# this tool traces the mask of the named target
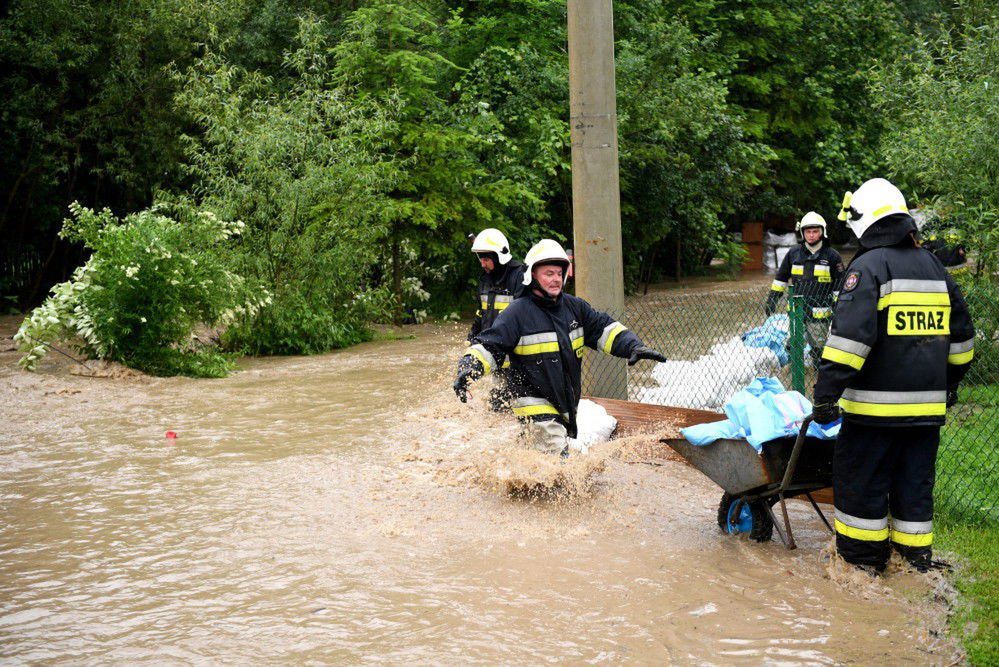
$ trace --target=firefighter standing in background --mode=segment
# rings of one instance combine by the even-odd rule
[[[781,296],[791,283],[795,295],[803,295],[805,304],[805,330],[816,362],[826,338],[835,293],[844,269],[841,257],[829,244],[826,232],[826,222],[817,212],[809,212],[797,223],[796,230],[801,235],[801,243],[786,254],[772,283],[765,307],[767,317],[775,312]]]
[[[479,305],[467,339],[470,340],[481,331],[492,326],[498,314],[517,298],[523,295],[526,289],[523,283],[525,267],[522,263],[512,258],[509,244],[505,236],[498,229],[486,228],[476,235],[472,243],[472,251],[477,257],[483,272],[480,278],[477,290]]]
[[[501,312],[493,325],[472,338],[470,346],[460,361],[454,389],[461,402],[467,401],[469,384],[477,378],[495,371],[507,358],[512,362],[507,376],[513,412],[525,422],[525,434],[531,445],[542,452],[565,456],[568,451],[567,437],[577,437],[576,415],[581,394],[581,361],[584,346],[627,359],[630,366],[642,359],[665,361],[665,356],[645,346],[637,336],[607,314],[596,311],[583,299],[564,293],[562,289],[570,263],[564,249],[555,240],[545,239],[531,248],[526,258],[527,268],[523,282],[530,292]]]
[[[833,476],[837,550],[847,562],[881,571],[886,567],[892,546],[921,571],[932,566],[933,485],[939,434],[948,407],[956,402],[957,388],[973,357],[974,330],[962,293],[935,256],[916,242],[916,227],[901,192],[886,180],[879,178],[867,181],[854,193],[847,193],[840,216],[859,239],[861,248],[845,273],[814,391],[814,419],[821,424],[834,421],[842,407],[843,423],[835,446]]]
[[[526,267],[520,262],[513,259],[509,244],[504,234],[497,229],[486,228],[473,238],[472,251],[477,257],[483,272],[479,280],[477,294],[479,308],[477,310],[467,337],[469,341],[483,330],[492,326],[498,315],[514,301],[525,293],[526,288],[522,282]],[[490,408],[495,411],[501,411],[508,407],[509,395],[506,389],[506,367],[497,369],[494,378],[496,383],[490,393]]]

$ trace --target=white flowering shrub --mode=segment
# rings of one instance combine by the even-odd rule
[[[195,345],[192,336],[196,325],[223,326],[242,316],[254,314],[271,300],[267,292],[249,290],[242,279],[227,269],[223,257],[229,239],[241,233],[242,222],[219,220],[213,213],[178,207],[155,206],[120,220],[106,209],[98,213],[74,202],[60,236],[83,244],[93,252],[86,264],[76,270],[71,280],[55,286],[47,300],[27,317],[14,338],[24,355],[19,363],[31,371],[45,354],[49,343],[66,340],[90,357],[117,361],[153,374],[169,375],[220,376],[229,371],[233,362],[213,348]]]

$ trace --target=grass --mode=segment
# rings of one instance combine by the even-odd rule
[[[962,642],[972,665],[999,665],[999,529],[996,525],[988,526],[974,526],[944,522],[935,527],[935,551],[956,555],[955,571],[951,578],[960,595],[956,608],[949,621],[952,634]]]
[[[955,523],[999,525],[999,384],[963,385],[960,390],[958,405],[949,411],[948,422],[941,432],[941,445],[937,463],[937,477],[935,493],[938,515]]]

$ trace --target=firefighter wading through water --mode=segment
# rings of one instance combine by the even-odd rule
[[[939,260],[916,242],[916,227],[901,192],[885,179],[872,179],[845,197],[840,219],[846,220],[862,247],[846,271],[814,390],[814,417],[819,424],[833,421],[842,409],[843,423],[835,446],[833,474],[837,550],[847,562],[881,571],[886,567],[892,546],[921,571],[932,566],[933,485],[940,430],[947,408],[956,402],[957,388],[973,357],[974,329],[962,294]]]
[[[564,249],[554,240],[544,239],[530,249],[526,257],[526,271],[523,281],[530,294],[515,301],[500,313],[493,326],[472,337],[470,346],[459,362],[454,389],[460,400],[467,401],[470,381],[494,371],[509,358],[508,385],[512,410],[525,424],[526,437],[533,446],[542,452],[566,456],[568,451],[567,437],[575,437],[577,433],[576,415],[581,393],[581,361],[584,346],[627,359],[630,366],[642,358],[665,362],[665,356],[645,346],[638,337],[608,315],[595,310],[583,299],[563,293],[562,288],[569,261]]]

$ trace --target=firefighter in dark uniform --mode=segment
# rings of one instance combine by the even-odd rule
[[[886,567],[892,546],[921,571],[931,567],[934,471],[940,431],[948,407],[956,402],[957,388],[973,357],[974,329],[962,294],[939,260],[916,242],[916,227],[901,192],[885,179],[872,179],[845,197],[841,216],[860,240],[861,249],[845,273],[814,391],[814,418],[819,424],[835,421],[842,407],[843,423],[835,446],[833,474],[837,550],[847,562],[881,571]]]
[[[585,301],[562,291],[569,260],[563,248],[554,240],[546,239],[533,246],[526,257],[527,270],[523,282],[530,290],[528,295],[515,301],[500,314],[493,325],[472,338],[471,345],[459,362],[454,389],[462,403],[467,400],[469,384],[475,379],[493,372],[509,358],[508,384],[513,412],[524,421],[528,439],[534,447],[546,453],[567,455],[568,439],[577,435],[576,415],[581,393],[581,362],[584,346],[629,359],[630,366],[642,358],[665,362],[664,356],[645,346],[638,337],[608,315],[595,310]]]
[[[520,262],[513,258],[507,238],[498,229],[486,228],[476,235],[472,243],[472,251],[477,257],[483,272],[479,280],[477,291],[478,307],[467,338],[469,341],[480,332],[492,326],[498,315],[516,299],[522,296],[526,290],[523,280],[526,267]],[[496,370],[494,377],[494,386],[490,393],[490,408],[495,411],[501,411],[509,407],[509,394],[506,389],[506,376],[508,365]]]
[[[841,256],[829,244],[826,232],[826,223],[822,216],[813,211],[808,213],[798,222],[796,231],[801,235],[801,243],[786,254],[771,285],[765,308],[766,315],[773,315],[781,298],[791,284],[795,294],[804,296],[805,331],[816,362],[826,338],[834,300],[844,268]]]
[[[483,272],[479,280],[477,293],[479,306],[467,337],[469,341],[481,331],[491,327],[497,316],[517,298],[523,295],[526,289],[523,283],[523,278],[526,267],[520,262],[512,258],[509,244],[505,236],[498,229],[488,228],[481,231],[473,240],[472,251],[477,257]]]

